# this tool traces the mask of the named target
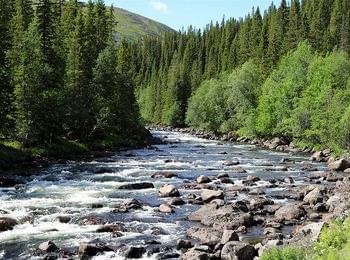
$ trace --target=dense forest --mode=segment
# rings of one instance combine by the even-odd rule
[[[225,19],[220,23],[211,23],[203,31],[190,28],[186,32],[166,34],[163,38],[148,38],[134,46],[135,60],[138,73],[137,95],[143,118],[150,122],[178,126],[190,125],[199,128],[220,132],[236,131],[240,134],[250,137],[264,137],[283,136],[296,139],[303,145],[330,147],[337,151],[350,147],[350,109],[349,105],[350,75],[349,59],[350,47],[350,2],[346,0],[293,0],[289,3],[283,0],[278,7],[273,4],[262,14],[258,7],[243,19]]]
[[[44,145],[72,140],[82,142],[112,138],[121,134],[128,136],[139,134],[143,129],[139,119],[139,114],[134,92],[135,85],[133,64],[129,62],[130,58],[130,45],[125,42],[115,42],[114,31],[116,19],[113,15],[113,10],[106,7],[104,2],[100,0],[83,5],[74,0],[70,1],[30,0],[0,0],[0,7],[0,123],[0,138],[7,140],[17,140],[24,146]]]

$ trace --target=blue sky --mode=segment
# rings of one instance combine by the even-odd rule
[[[105,0],[108,5],[112,4],[117,7],[123,8],[163,23],[177,30],[184,28],[186,29],[190,24],[198,28],[204,28],[211,20],[215,21],[223,19],[222,18],[224,14],[226,18],[233,17],[237,18],[243,17],[249,12],[251,11],[253,6],[258,6],[263,10],[267,9],[272,2],[279,4],[280,0]]]

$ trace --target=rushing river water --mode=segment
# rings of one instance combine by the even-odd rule
[[[269,151],[250,145],[246,145],[204,140],[185,134],[165,132],[152,132],[156,136],[160,137],[170,143],[156,146],[152,149],[143,149],[121,152],[112,157],[102,158],[88,162],[74,162],[62,165],[54,165],[29,178],[26,184],[11,188],[0,188],[0,212],[18,220],[19,224],[12,230],[0,233],[0,259],[37,259],[32,255],[40,243],[49,240],[69,252],[77,252],[80,243],[98,239],[115,249],[114,253],[108,252],[95,259],[118,258],[118,249],[125,245],[146,245],[157,248],[154,252],[175,252],[175,245],[177,240],[184,237],[188,227],[199,224],[187,221],[186,217],[201,206],[189,204],[177,206],[174,214],[163,214],[158,211],[158,207],[168,199],[158,197],[158,188],[167,183],[176,185],[185,201],[188,194],[199,194],[200,190],[183,189],[186,183],[193,183],[199,175],[206,175],[213,178],[221,173],[228,173],[231,179],[238,183],[248,175],[260,176],[259,186],[269,185],[269,180],[292,176],[296,182],[292,185],[305,185],[304,180],[308,173],[302,170],[306,167],[315,167],[322,171],[325,165],[309,162],[305,155]],[[96,233],[97,225],[91,224],[116,223],[124,223],[126,229],[121,238],[109,233]],[[143,208],[124,213],[113,213],[113,209],[127,198],[135,198],[144,204]],[[136,182],[152,182],[156,188],[140,190],[118,190],[119,185]],[[286,199],[279,198],[278,194],[283,194],[291,183],[267,189],[267,194],[273,197],[276,203],[285,203]],[[223,165],[226,160],[237,160],[246,173],[234,173],[231,166]],[[168,179],[154,179],[150,177],[157,172],[175,172],[179,177]],[[68,216],[72,219],[67,223],[58,222],[58,216]],[[244,199],[246,195],[242,193],[234,198],[227,195],[225,199]],[[245,236],[259,237],[259,231],[253,230]],[[95,173],[101,167],[110,169],[104,172]],[[88,219],[100,220],[101,223],[91,223]],[[161,245],[149,245],[157,241]]]

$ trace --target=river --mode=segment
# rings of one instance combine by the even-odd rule
[[[10,188],[0,188],[0,213],[18,220],[19,224],[11,230],[0,233],[0,259],[43,259],[34,253],[40,243],[50,240],[66,252],[76,253],[80,243],[94,240],[109,246],[115,250],[96,257],[94,259],[117,259],[123,247],[133,245],[145,245],[147,252],[144,256],[150,258],[176,252],[175,247],[177,239],[184,238],[188,228],[197,224],[186,219],[189,214],[198,209],[200,205],[188,204],[177,206],[172,214],[159,213],[159,204],[166,202],[168,198],[159,198],[158,189],[165,184],[175,184],[185,202],[190,194],[200,194],[200,190],[191,188],[190,183],[194,183],[197,177],[203,175],[211,177],[214,185],[222,185],[214,177],[225,172],[238,185],[249,175],[258,176],[261,180],[257,182],[257,186],[266,187],[266,195],[272,198],[276,204],[285,204],[289,200],[283,197],[288,187],[309,184],[306,178],[309,173],[304,168],[316,167],[320,172],[325,169],[323,164],[310,162],[305,155],[279,152],[262,149],[252,145],[213,141],[197,138],[186,134],[174,132],[154,131],[152,134],[169,142],[167,144],[157,145],[152,148],[132,150],[117,153],[113,156],[86,162],[71,162],[67,164],[56,164],[42,170],[32,177],[28,177],[25,184]],[[98,226],[107,223],[122,223],[124,227],[121,238],[111,233],[95,233]],[[123,213],[112,211],[128,198],[134,198],[143,203],[142,208]],[[137,190],[119,190],[118,187],[124,183],[151,182],[156,188]],[[263,235],[259,228],[253,228],[243,235],[243,239],[260,239]],[[270,187],[270,180],[282,179],[291,176],[295,182]],[[151,177],[154,173],[167,172],[175,173],[177,177],[168,179]],[[243,192],[235,196],[225,195],[226,201],[250,198]],[[240,161],[238,166],[225,166],[227,160]],[[68,217],[68,223],[59,222],[59,217]],[[234,173],[239,166],[247,172]]]

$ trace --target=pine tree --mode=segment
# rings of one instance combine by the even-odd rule
[[[12,121],[10,116],[11,112],[12,85],[10,74],[10,67],[6,56],[8,51],[11,47],[11,38],[10,23],[13,10],[13,1],[1,0],[0,3],[0,138],[10,133],[10,129]]]

